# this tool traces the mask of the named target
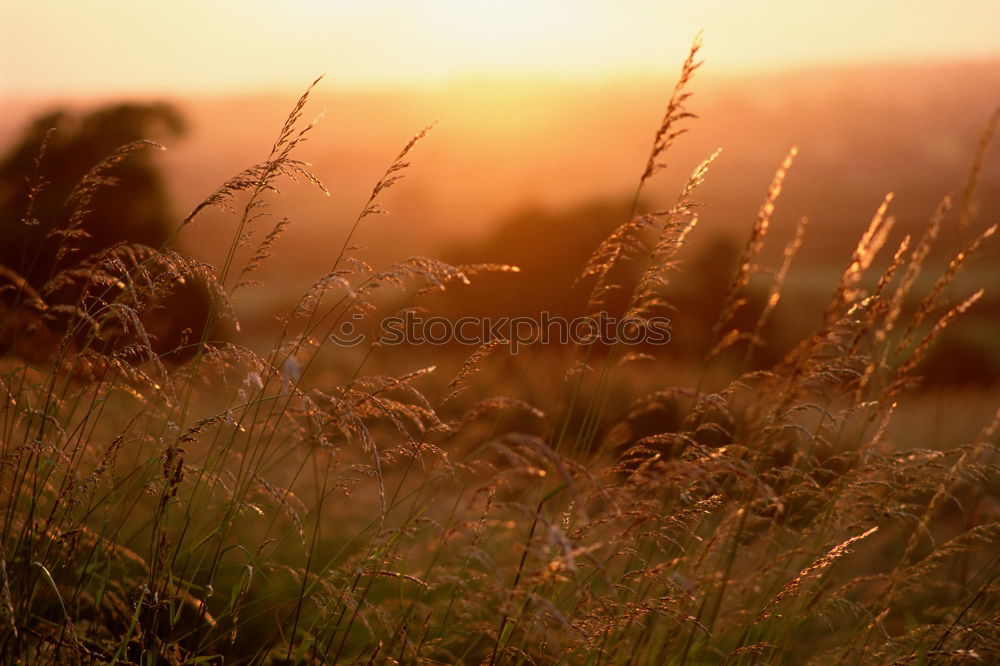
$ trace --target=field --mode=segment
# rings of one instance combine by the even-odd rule
[[[460,246],[450,261],[416,257],[372,268],[354,245],[418,164],[430,127],[404,144],[331,250],[301,258],[327,267],[298,298],[287,298],[288,283],[259,284],[289,224],[277,192],[291,180],[322,193],[327,190],[299,155],[315,128],[305,118],[312,87],[295,103],[265,158],[225,182],[155,245],[121,241],[85,253],[89,214],[130,187],[121,165],[152,146],[135,142],[93,166],[54,209],[40,203],[51,183],[44,152],[23,163],[27,206],[4,234],[41,230],[50,255],[0,272],[0,657],[5,664],[437,663],[548,664],[992,663],[1000,659],[1000,414],[995,403],[995,296],[981,289],[997,279],[979,257],[994,251],[996,210],[976,203],[999,114],[994,114],[964,163],[972,164],[960,188],[896,234],[892,195],[866,213],[867,223],[834,272],[795,273],[799,251],[815,223],[802,219],[776,234],[772,223],[800,155],[794,148],[777,162],[742,242],[732,247],[697,241],[716,154],[679,177],[671,159],[675,144],[696,133],[697,44],[685,62],[643,163],[635,164],[635,196],[549,218],[528,214],[497,230],[491,257]],[[469,341],[390,341],[390,317],[519,317],[523,324]],[[542,312],[568,320],[629,322],[638,340],[587,337],[546,345],[537,340]],[[176,236],[220,238],[213,267],[174,249]],[[677,184],[669,199],[650,192],[666,161]]]

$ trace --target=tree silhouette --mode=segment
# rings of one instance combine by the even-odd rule
[[[51,328],[66,327],[51,313],[61,310],[52,305],[76,305],[84,286],[66,276],[85,275],[78,267],[92,267],[107,250],[126,244],[161,249],[169,241],[173,218],[163,177],[154,161],[155,145],[147,139],[176,138],[186,131],[182,116],[169,104],[117,104],[79,115],[60,109],[37,117],[0,163],[0,266],[22,279],[18,294],[29,288],[45,303],[45,324]],[[210,310],[210,294],[202,281],[176,280],[166,288],[161,287],[157,299],[144,301],[143,322],[155,325],[148,331],[153,351],[162,354],[173,351],[184,339],[198,339]],[[141,268],[154,278],[165,269],[162,262],[148,260]],[[10,347],[10,330],[0,344]],[[170,309],[171,316],[163,317],[163,308]]]

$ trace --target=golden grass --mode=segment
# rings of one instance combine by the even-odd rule
[[[270,255],[288,220],[278,218],[259,242],[252,242],[280,177],[315,179],[291,153],[308,135],[300,125],[309,91],[297,101],[267,159],[225,183],[178,226],[184,229],[205,206],[228,207],[237,218],[229,254],[219,271],[164,249],[118,245],[53,279],[83,284],[76,306],[52,306],[8,269],[1,270],[3,341],[41,345],[43,328],[56,339],[43,358],[5,360],[0,378],[0,656],[4,663],[637,663],[987,663],[1000,658],[998,421],[975,440],[945,451],[887,438],[897,403],[907,399],[927,348],[982,292],[947,305],[942,299],[957,273],[996,230],[988,227],[956,257],[914,309],[908,305],[926,258],[947,221],[944,203],[915,247],[905,238],[881,274],[869,275],[892,227],[887,196],[848,263],[813,334],[770,370],[748,371],[804,235],[804,219],[785,249],[751,329],[738,331],[733,322],[754,274],[793,150],[778,170],[737,265],[714,331],[716,347],[690,386],[676,386],[661,364],[612,348],[605,353],[529,354],[503,372],[502,344],[487,343],[462,362],[455,377],[434,379],[449,350],[414,352],[404,368],[367,374],[377,343],[353,355],[331,346],[329,335],[355,314],[374,322],[380,314],[379,289],[441,290],[482,270],[513,270],[510,266],[454,266],[420,257],[377,271],[355,257],[353,232],[379,209],[379,195],[404,175],[411,152],[428,131],[417,133],[392,163],[348,233],[329,269],[286,315],[277,340],[253,350],[213,334],[214,321],[233,312],[227,294],[254,286],[249,278]],[[617,263],[649,257],[627,311],[647,316],[670,306],[664,289],[695,222],[693,196],[715,155],[695,171],[670,211],[634,211],[582,270],[594,288],[590,308],[601,308]],[[160,362],[143,327],[144,317],[180,280],[212,284],[214,318],[181,365]],[[649,183],[685,118],[696,42],[657,133],[638,189]],[[102,178],[100,165],[82,182],[74,203],[84,209],[86,194]],[[330,353],[346,358],[346,374],[328,363]],[[498,395],[499,380],[512,377],[515,390]],[[740,364],[721,352],[739,346]],[[61,233],[68,245],[82,224]],[[963,204],[962,225],[975,224]]]

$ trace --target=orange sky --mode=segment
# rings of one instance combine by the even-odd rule
[[[125,93],[203,93],[280,88],[299,90],[316,75],[326,73],[328,85],[369,88],[432,84],[470,76],[551,76],[598,81],[623,75],[674,74],[693,35],[705,29],[705,55],[714,73],[864,62],[985,59],[1000,57],[1000,3],[996,0],[840,0],[836,2],[789,0],[410,0],[4,0],[0,9],[0,94],[29,96],[110,95]]]

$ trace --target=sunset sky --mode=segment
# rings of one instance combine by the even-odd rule
[[[947,3],[925,0],[844,0],[835,4],[794,0],[691,0],[685,3],[662,0],[509,0],[482,2],[471,0],[288,0],[281,2],[253,0],[4,0],[0,16],[0,94],[34,97],[144,93],[208,93],[302,87],[303,82],[325,72],[328,84],[357,88],[419,86],[472,77],[557,77],[590,82],[625,76],[673,74],[694,34],[704,29],[704,55],[716,73],[878,62],[1000,59],[1000,1],[968,0]]]

